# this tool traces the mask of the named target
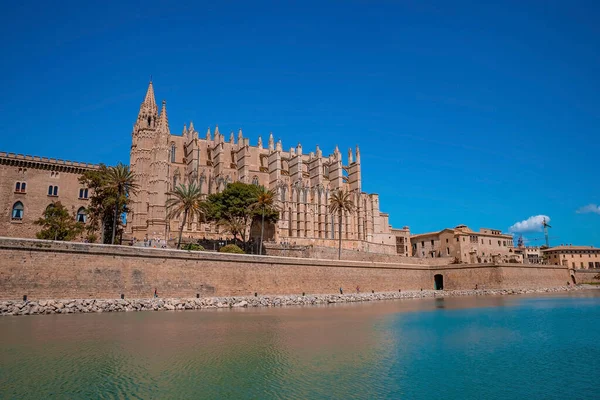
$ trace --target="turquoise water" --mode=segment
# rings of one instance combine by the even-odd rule
[[[353,305],[297,308],[36,316],[0,318],[0,398],[5,399],[110,399],[351,399],[600,399],[597,388],[600,365],[600,299],[594,290],[563,296],[537,297],[487,297],[405,300]]]

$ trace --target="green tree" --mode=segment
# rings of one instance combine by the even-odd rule
[[[139,186],[136,181],[136,176],[129,168],[129,166],[120,163],[116,166],[108,168],[107,185],[116,192],[113,220],[111,244],[112,242],[114,245],[117,226],[117,220],[119,220],[120,201],[123,196],[127,198],[131,195],[136,195],[139,188]]]
[[[269,222],[276,223],[279,218],[279,208],[276,202],[276,193],[272,190],[268,190],[261,185],[255,201],[249,208],[261,217],[261,230],[259,254],[262,254],[264,236],[264,232],[265,216]]]
[[[244,248],[246,243],[246,233],[249,223],[255,215],[255,211],[250,207],[255,203],[261,189],[255,185],[246,184],[241,182],[235,182],[227,185],[225,189],[219,193],[209,195],[207,200],[208,206],[208,211],[207,216],[209,220],[218,222],[227,221],[240,221],[243,227],[239,233],[241,237]]]
[[[79,179],[80,183],[89,188],[91,193],[88,206],[86,210],[88,218],[86,228],[89,235],[100,231],[101,243],[114,243],[109,240],[122,230],[122,221],[118,216],[129,211],[128,207],[130,200],[126,192],[122,191],[119,196],[118,188],[110,183],[110,167],[101,164],[98,169],[85,171]],[[115,218],[115,207],[117,210],[117,218]]]
[[[351,194],[345,191],[338,190],[332,193],[329,200],[329,211],[333,214],[338,214],[338,238],[339,242],[338,255],[338,259],[341,259],[342,229],[343,216],[344,212],[349,213],[353,212],[354,208],[354,204],[351,198]]]
[[[61,202],[56,202],[48,206],[44,212],[42,217],[35,221],[34,224],[42,226],[42,230],[35,235],[39,239],[44,239],[66,241],[72,240],[84,230],[84,225],[81,223],[76,221],[75,215],[71,215]]]
[[[179,231],[179,236],[177,245],[177,249],[179,249],[181,245],[183,227],[184,227],[188,217],[193,219],[205,214],[206,206],[202,199],[200,188],[193,183],[188,185],[180,184],[173,190],[167,193],[169,197],[166,202],[167,214],[167,219],[176,218],[183,214],[183,219]]]

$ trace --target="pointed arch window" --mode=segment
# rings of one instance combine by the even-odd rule
[[[86,223],[87,221],[87,216],[86,211],[84,207],[80,207],[77,212],[76,219],[77,222]]]
[[[58,196],[58,186],[50,185],[48,188],[48,196]]]
[[[258,186],[259,184],[259,180],[257,176],[254,176],[252,182],[253,185]]]
[[[89,193],[88,188],[80,188],[79,191],[79,199],[88,199],[88,195]]]
[[[176,148],[174,143],[172,144],[171,145],[171,163],[175,163],[176,155]]]
[[[18,201],[13,205],[12,209],[12,213],[11,214],[12,220],[22,220],[24,213],[24,207],[22,202]]]

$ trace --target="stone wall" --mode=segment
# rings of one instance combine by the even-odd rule
[[[577,284],[589,283],[600,284],[600,280],[593,278],[600,275],[600,269],[591,269],[593,270],[585,269],[576,269],[571,271],[571,273],[575,278]]]
[[[343,260],[339,261],[185,251],[23,239],[0,238],[0,299],[19,299],[26,294],[31,299],[56,298],[115,298],[122,294],[129,298],[150,298],[156,288],[161,297],[236,296],[258,294],[317,294],[338,293],[341,286],[346,292],[355,290],[358,285],[362,291],[387,291],[433,289],[434,274],[444,274],[445,289],[472,289],[476,284],[491,288],[514,287],[550,287],[564,285],[569,279],[568,269],[560,267],[537,267],[518,265],[463,265],[439,267],[412,264],[363,262]]]
[[[342,260],[392,263],[422,265],[448,265],[453,261],[453,257],[424,258],[407,257],[393,253],[393,254],[378,252],[368,252],[359,250],[342,248]],[[300,245],[283,245],[271,243],[264,243],[264,248],[267,255],[290,257],[325,259],[329,259],[334,260],[338,259],[338,248],[313,245],[304,246]]]

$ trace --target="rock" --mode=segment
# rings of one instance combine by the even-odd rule
[[[243,301],[236,303],[232,306],[237,308],[242,307],[248,307],[248,302],[246,301]]]

